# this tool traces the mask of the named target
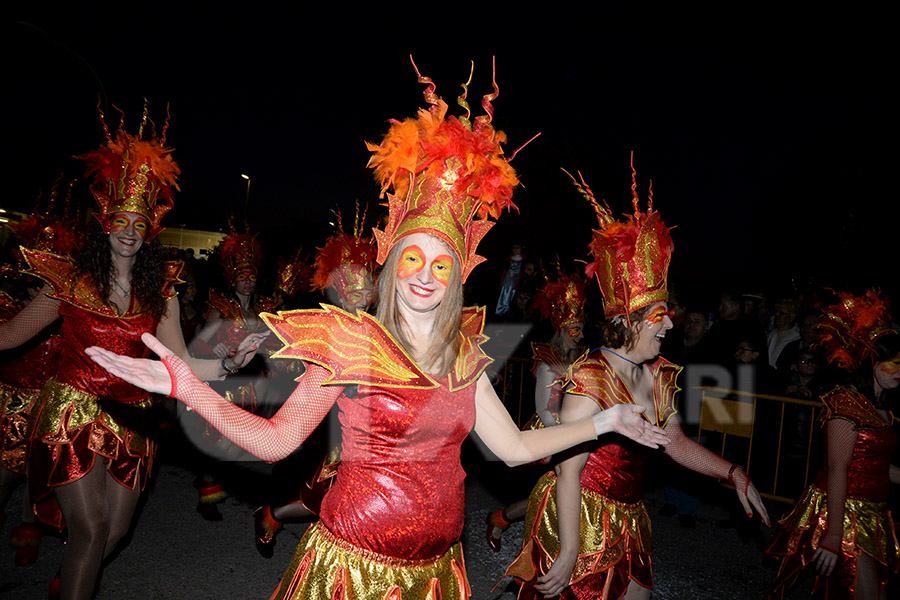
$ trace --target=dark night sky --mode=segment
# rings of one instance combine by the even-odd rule
[[[677,225],[671,281],[683,288],[785,288],[793,277],[833,286],[880,285],[896,295],[896,202],[892,196],[895,119],[887,89],[896,72],[887,15],[756,11],[751,13],[646,9],[578,11],[555,8],[556,14],[472,10],[472,4],[446,4],[443,18],[419,10],[413,18],[355,13],[343,2],[333,8],[232,8],[142,4],[123,12],[124,3],[60,10],[31,1],[15,11],[5,30],[6,134],[12,164],[4,206],[28,211],[39,189],[49,187],[60,172],[78,177],[81,167],[71,156],[99,145],[103,138],[95,111],[98,96],[124,110],[130,131],[138,124],[144,95],[158,124],[171,103],[170,142],[183,171],[180,194],[165,224],[214,229],[224,227],[230,213],[243,214],[246,186],[241,173],[252,175],[249,219],[272,254],[288,254],[300,243],[309,250],[323,241],[329,209],[338,204],[348,215],[355,200],[375,202],[378,190],[366,168],[364,140],[377,141],[389,118],[409,117],[424,102],[407,57],[409,53],[452,107],[473,58],[476,64],[470,100],[490,90],[490,55],[496,54],[500,96],[495,102],[497,127],[508,133],[510,152],[540,130],[543,134],[513,161],[524,185],[515,196],[521,215],[503,219],[481,247],[488,257],[502,256],[513,239],[521,237],[534,255],[559,251],[563,259],[583,258],[593,214],[559,169],[581,170],[593,189],[619,213],[630,209],[628,154],[633,149],[642,197],[653,178],[655,204],[669,225]]]

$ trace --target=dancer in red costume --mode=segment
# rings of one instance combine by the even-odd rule
[[[886,393],[900,387],[900,336],[890,328],[886,302],[873,290],[863,297],[839,293],[839,302],[825,309],[823,319],[818,326],[829,361],[849,373],[848,380],[822,396],[824,407],[820,420],[825,432],[826,456],[824,467],[780,523],[767,553],[781,558],[781,566],[770,599],[781,600],[808,564],[813,564],[817,572],[813,593],[824,587],[826,600],[885,599],[885,586],[891,571],[896,573],[900,567],[900,551],[890,511],[887,507],[889,483],[900,483],[900,468],[890,464],[890,458],[898,443],[896,432],[891,427],[894,418],[884,404]]]
[[[570,380],[572,365],[584,351],[578,344],[583,338],[585,294],[586,282],[579,276],[570,277],[560,270],[559,277],[554,281],[547,280],[535,297],[534,304],[544,318],[549,318],[555,331],[549,343],[532,343],[535,382],[535,405],[536,413],[523,428],[531,429],[558,425],[562,398]],[[529,499],[525,498],[488,514],[486,538],[493,551],[498,553],[501,549],[503,532],[514,522],[525,518]]]
[[[329,300],[351,314],[368,311],[375,298],[374,274],[377,251],[374,238],[362,236],[362,225],[365,221],[365,210],[360,218],[358,207],[352,233],[344,232],[341,214],[335,210],[337,222],[335,232],[318,251],[315,259],[311,287],[327,293]],[[275,535],[281,530],[285,519],[305,519],[319,516],[323,496],[332,486],[340,461],[341,451],[340,444],[330,436],[330,422],[337,417],[333,408],[331,414],[325,418],[314,436],[304,447],[304,451],[318,463],[310,478],[301,485],[297,500],[277,506],[263,505],[254,512],[254,528],[257,548],[263,556],[271,557],[275,543]],[[302,361],[291,361],[291,365],[299,363],[302,369]]]
[[[503,136],[490,126],[491,94],[483,103],[489,115],[476,119],[445,117],[447,105],[435,95],[430,79],[422,78],[431,108],[421,110],[417,118],[394,123],[370,162],[385,190],[393,186],[387,228],[375,231],[383,270],[379,276],[378,319],[361,312],[355,316],[333,307],[264,316],[286,346],[277,356],[304,359],[309,366],[292,395],[271,419],[261,419],[226,402],[196,380],[185,365],[150,336],[143,336],[164,361],[138,361],[97,349],[88,351],[99,363],[145,388],[171,394],[189,405],[231,439],[267,461],[280,460],[303,442],[336,401],[341,413],[342,459],[335,483],[324,498],[318,523],[309,529],[273,598],[395,599],[464,599],[470,596],[459,539],[463,526],[464,474],[460,464],[460,445],[473,427],[490,449],[510,464],[528,462],[614,429],[652,446],[667,441],[663,433],[638,415],[638,407],[622,407],[576,423],[540,431],[520,432],[505,411],[483,371],[491,361],[480,349],[485,310],[462,307],[462,282],[481,260],[475,248],[492,223],[485,219],[509,205],[517,178],[499,148]]]
[[[681,369],[658,356],[662,338],[672,326],[667,306],[666,275],[673,247],[669,231],[652,207],[652,191],[646,213],[641,212],[633,179],[634,215],[624,223],[614,221],[608,207],[599,205],[583,180],[575,184],[596,210],[600,226],[590,246],[594,260],[586,269],[587,276],[596,277],[604,299],[606,318],[602,331],[603,345],[574,368],[574,387],[564,396],[560,420],[564,425],[624,405],[641,406],[649,420],[665,430],[672,442],[664,450],[677,462],[698,472],[731,481],[749,517],[753,505],[767,524],[769,520],[758,493],[743,470],[712,453],[684,435],[674,415],[675,380]],[[556,473],[548,473],[540,480],[531,495],[521,553],[507,571],[523,584],[518,598],[548,597],[605,599],[647,599],[653,584],[651,569],[650,521],[642,502],[644,465],[650,453],[618,436],[612,434],[586,446],[560,463]]]
[[[31,272],[48,284],[16,317],[0,327],[0,349],[15,347],[27,341],[58,318],[62,318],[54,375],[44,385],[33,415],[28,460],[29,486],[38,517],[51,524],[68,527],[68,540],[60,574],[59,594],[65,599],[91,598],[100,565],[127,531],[141,490],[150,471],[156,444],[139,430],[152,401],[147,393],[97,367],[85,354],[85,347],[100,345],[134,357],[147,357],[150,353],[140,340],[141,334],[155,332],[206,379],[222,377],[231,369],[250,359],[260,339],[250,338],[229,363],[190,360],[181,335],[177,300],[171,291],[181,265],[162,262],[160,245],[151,241],[161,231],[160,220],[172,205],[172,192],[179,170],[164,145],[166,136],[143,139],[147,111],[139,133],[133,137],[120,126],[114,137],[107,132],[108,144],[82,156],[95,179],[93,191],[99,206],[98,223],[77,263],[69,258],[38,251],[24,251]]]

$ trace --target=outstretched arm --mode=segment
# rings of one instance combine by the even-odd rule
[[[640,443],[654,448],[669,443],[666,434],[660,429],[652,425],[639,415],[644,409],[635,405],[620,405],[568,424],[534,431],[521,431],[517,428],[491,386],[487,376],[483,374],[477,382],[475,431],[493,453],[510,466],[528,463],[545,457],[612,431],[622,434]]]
[[[164,360],[160,362],[121,356],[96,347],[88,348],[87,352],[93,360],[118,377],[149,391],[173,396],[195,411],[230,440],[257,457],[268,462],[275,462],[288,456],[306,439],[328,412],[342,391],[342,386],[321,386],[329,376],[328,370],[310,364],[294,391],[272,418],[266,419],[252,414],[230,403],[201,382],[184,362],[152,336],[145,333],[142,338],[149,348]]]
[[[826,492],[827,528],[812,559],[818,571],[827,576],[831,574],[838,561],[842,546],[845,505],[847,494],[848,471],[858,434],[853,428],[853,423],[844,419],[830,419],[825,426],[827,460],[827,488]]]
[[[748,517],[752,516],[751,504],[756,510],[767,527],[770,523],[768,514],[758,492],[743,469],[712,452],[695,441],[685,436],[676,418],[668,419],[665,429],[671,440],[665,451],[671,458],[683,466],[698,473],[727,480],[734,485],[740,501]]]
[[[60,301],[49,297],[44,293],[50,288],[46,285],[37,296],[9,321],[0,325],[0,350],[5,350],[19,346],[29,340],[59,317],[59,312]]]

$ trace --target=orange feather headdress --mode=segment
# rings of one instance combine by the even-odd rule
[[[556,281],[545,278],[545,284],[539,289],[534,301],[534,306],[540,313],[543,318],[549,318],[554,329],[561,330],[575,323],[584,323],[584,306],[586,299],[586,280],[577,274],[569,276],[560,269]]]
[[[56,213],[55,206],[59,201],[60,179],[52,188],[49,200],[44,210],[39,209],[40,197],[36,202],[32,214],[25,220],[15,223],[9,223],[9,226],[21,242],[23,246],[29,249],[49,252],[64,256],[71,256],[81,248],[84,238],[78,231],[78,224],[69,214],[69,209],[71,202],[71,192],[75,181],[73,180],[67,184],[63,212],[61,216]],[[20,253],[16,252],[21,271],[25,268],[24,259]]]
[[[309,265],[301,256],[302,249],[298,249],[291,260],[279,260],[277,264],[277,279],[275,285],[276,288],[282,290],[287,298],[292,297],[302,290],[307,289],[305,284],[308,282],[310,269]]]
[[[467,110],[465,117],[446,117],[447,104],[434,93],[436,87],[430,78],[421,76],[416,68],[419,82],[428,85],[423,95],[431,107],[419,110],[417,117],[400,121],[392,120],[390,129],[379,145],[366,143],[373,154],[368,163],[381,187],[381,198],[388,190],[389,219],[384,230],[373,230],[378,246],[377,263],[383,264],[394,245],[405,236],[420,232],[436,236],[448,243],[461,260],[463,282],[472,270],[486,259],[476,254],[476,247],[493,224],[487,217],[497,218],[504,208],[516,208],[512,201],[513,189],[519,182],[515,172],[503,155],[501,144],[506,141],[505,133],[494,130],[491,124],[493,109],[491,102],[500,93],[494,79],[492,94],[485,95],[482,104],[487,114],[470,121],[470,113],[466,98],[471,76],[457,102]]]
[[[230,282],[234,281],[235,277],[242,271],[247,270],[258,271],[261,263],[262,254],[261,245],[256,234],[249,233],[249,226],[245,223],[245,233],[238,233],[234,230],[233,217],[229,221],[230,234],[221,241],[221,263]]]
[[[172,149],[165,147],[168,118],[159,139],[148,116],[147,105],[145,100],[143,116],[137,135],[131,135],[124,130],[124,113],[114,137],[110,134],[102,110],[100,117],[107,140],[106,145],[76,157],[86,162],[86,175],[94,177],[92,191],[99,206],[99,213],[95,215],[107,234],[110,230],[110,215],[119,212],[128,212],[140,215],[148,219],[150,225],[146,241],[150,241],[164,229],[160,226],[161,218],[174,206],[173,189],[178,190],[177,179],[180,174],[180,169],[171,156]],[[146,141],[143,137],[148,120],[151,126],[150,137]]]
[[[374,238],[361,236],[365,215],[365,211],[360,219],[358,208],[352,234],[344,233],[341,213],[335,212],[337,223],[334,233],[318,251],[314,263],[315,270],[312,281],[312,288],[324,291],[327,287],[333,287],[341,298],[346,300],[351,292],[374,289],[374,274],[377,251]]]
[[[894,332],[890,326],[889,304],[887,300],[880,295],[879,291],[872,289],[862,296],[856,297],[847,292],[835,292],[838,298],[838,302],[823,309],[823,318],[816,326],[821,335],[819,344],[824,348],[829,362],[849,371],[857,369],[863,362],[874,354],[874,342],[883,335]]]
[[[625,221],[616,221],[606,203],[600,205],[582,177],[580,182],[567,173],[583,196],[591,203],[597,215],[599,228],[593,231],[593,238],[589,246],[590,252],[594,260],[585,267],[587,278],[595,277],[604,299],[605,317],[610,318],[621,315],[629,315],[636,310],[654,303],[668,300],[667,283],[667,273],[674,246],[669,229],[662,221],[658,212],[653,209],[652,180],[649,195],[646,214],[640,210],[632,155],[632,175],[633,215],[627,215]]]

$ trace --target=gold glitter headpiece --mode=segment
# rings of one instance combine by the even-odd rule
[[[850,371],[854,370],[874,354],[874,342],[882,336],[893,332],[890,326],[889,305],[887,299],[883,298],[878,290],[872,289],[862,296],[856,297],[847,292],[835,292],[838,298],[838,302],[823,309],[823,318],[816,326],[822,336],[819,343],[825,349],[828,361]]]
[[[277,279],[274,287],[283,291],[287,298],[293,297],[304,288],[309,276],[310,268],[306,261],[301,258],[302,249],[298,249],[294,256],[291,260],[279,260],[278,264]]]
[[[373,230],[378,246],[377,263],[383,264],[394,245],[405,236],[420,232],[438,237],[448,243],[461,261],[462,281],[485,259],[476,254],[477,246],[494,223],[487,220],[488,216],[497,218],[504,208],[516,208],[511,199],[514,187],[519,183],[514,170],[503,155],[501,144],[506,141],[505,134],[492,128],[493,109],[491,102],[500,94],[494,77],[493,93],[483,96],[482,105],[486,113],[470,122],[470,112],[466,97],[472,73],[457,102],[467,111],[464,117],[446,117],[447,104],[434,93],[436,87],[430,78],[422,76],[416,68],[419,83],[426,84],[425,99],[431,106],[419,110],[417,118],[391,122],[391,127],[380,145],[367,143],[368,149],[374,153],[368,163],[381,187],[381,198],[389,188],[394,193],[388,193],[389,219],[384,230]]]
[[[95,215],[106,233],[110,231],[110,215],[119,212],[128,212],[144,216],[150,223],[146,241],[150,241],[164,229],[160,225],[161,219],[173,206],[173,189],[178,190],[177,180],[180,170],[171,155],[172,149],[165,147],[168,114],[161,137],[157,138],[155,127],[148,117],[147,105],[145,100],[143,116],[137,135],[131,135],[124,130],[124,112],[114,137],[110,134],[102,110],[99,115],[108,144],[95,150],[75,157],[87,162],[86,175],[95,177],[92,189],[100,211]],[[148,140],[143,139],[148,121],[151,127]]]
[[[545,277],[545,284],[539,289],[534,301],[535,308],[539,310],[543,318],[549,318],[555,330],[561,330],[575,323],[584,323],[584,306],[586,299],[586,280],[577,274],[570,276],[559,270],[559,274],[555,282]]]
[[[589,246],[593,261],[586,266],[585,272],[588,278],[595,277],[604,299],[605,317],[610,318],[621,315],[629,315],[636,310],[654,303],[668,300],[667,283],[667,272],[674,247],[669,230],[653,208],[652,180],[651,181],[646,214],[640,210],[632,155],[632,175],[633,215],[626,215],[625,221],[616,221],[606,203],[598,203],[589,187],[579,173],[580,182],[570,175],[576,187],[594,208],[598,219],[599,229],[593,231],[593,238]]]
[[[324,291],[327,287],[333,287],[342,299],[346,299],[351,292],[362,290],[374,290],[374,274],[377,251],[374,238],[361,236],[365,217],[365,210],[360,218],[358,206],[352,234],[344,233],[341,212],[334,211],[337,221],[334,233],[318,251],[315,260],[315,271],[312,282],[312,288]]]
[[[234,230],[233,217],[229,221],[230,234],[222,240],[221,263],[229,280],[233,282],[236,276],[243,270],[250,270],[257,272],[261,263],[261,245],[257,238],[256,234],[249,234],[249,226],[245,223],[245,233],[238,233]]]

